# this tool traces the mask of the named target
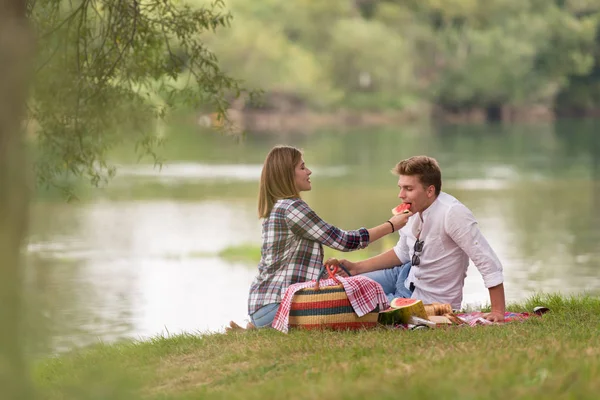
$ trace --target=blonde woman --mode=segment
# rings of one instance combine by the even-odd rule
[[[345,231],[323,221],[300,197],[300,192],[311,190],[310,176],[312,172],[305,164],[302,153],[299,149],[289,146],[276,146],[269,152],[264,163],[260,181],[258,208],[259,219],[263,217],[261,259],[258,266],[258,274],[251,285],[249,294],[248,311],[252,324],[258,328],[271,326],[273,320],[280,303],[282,294],[289,286],[295,283],[316,279],[323,262],[323,245],[342,251],[351,251],[365,248],[371,243],[386,235],[397,231],[405,225],[411,213],[398,215],[371,229],[361,228],[357,230]]]

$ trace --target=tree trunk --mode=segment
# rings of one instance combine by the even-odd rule
[[[26,158],[21,125],[25,108],[33,39],[26,16],[26,0],[0,0],[0,397],[7,400],[18,399],[30,399],[32,395],[29,383],[29,372],[26,365],[22,340],[23,320],[22,293],[21,246],[26,233],[29,207],[28,180],[30,168]]]

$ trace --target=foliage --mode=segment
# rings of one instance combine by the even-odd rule
[[[83,0],[72,2],[57,0],[37,0],[29,4],[29,17],[34,23],[39,35],[38,52],[34,87],[29,105],[29,128],[39,142],[36,170],[39,183],[45,185],[56,184],[58,176],[87,176],[95,186],[114,175],[116,169],[107,161],[107,152],[123,140],[134,142],[140,156],[151,155],[156,162],[160,161],[155,151],[161,140],[159,120],[176,106],[211,107],[222,119],[228,107],[228,99],[239,95],[242,90],[240,82],[223,73],[213,52],[208,49],[202,40],[202,34],[229,26],[232,16],[225,10],[222,0],[197,7],[170,0],[135,0],[128,2],[117,0]]]
[[[149,155],[160,163],[156,150],[164,137],[160,121],[176,107],[224,117],[230,102],[246,88],[268,92],[272,108],[278,107],[278,99],[290,99],[297,105],[321,109],[401,109],[418,105],[437,105],[459,111],[474,108],[539,105],[563,109],[592,110],[600,105],[596,90],[600,68],[600,3],[593,0],[467,0],[334,0],[323,2],[304,0],[190,0],[183,2],[172,0],[77,0],[31,0],[28,11],[40,35],[39,54],[35,84],[29,105],[29,129],[39,141],[38,176],[40,184],[53,184],[56,177],[85,175],[96,185],[116,172],[106,156],[109,150],[122,140],[136,142],[140,156]]]
[[[298,22],[289,20],[297,34],[289,41],[300,43],[324,59],[331,80],[337,87],[346,89],[348,95],[365,89],[358,84],[361,76],[368,76],[373,95],[385,99],[386,91],[395,91],[399,97],[418,88],[421,97],[443,105],[459,107],[484,106],[502,104],[520,104],[551,103],[558,92],[568,86],[569,78],[589,74],[594,63],[593,52],[597,45],[595,39],[598,23],[597,5],[592,2],[562,2],[496,0],[487,2],[467,1],[357,1],[359,12],[369,2],[369,13],[341,11],[330,20],[328,32],[312,43],[303,32],[322,31],[323,27],[306,24],[304,30],[297,28]],[[293,4],[300,13],[300,1],[285,2],[288,10]],[[400,75],[403,85],[398,85]],[[279,15],[284,20],[287,14]]]
[[[284,32],[275,26],[265,24],[258,20],[244,19],[239,21],[227,32],[207,38],[207,44],[213,48],[224,68],[232,75],[243,79],[245,85],[254,89],[268,88],[272,91],[291,93],[308,98],[313,99],[316,104],[337,96],[327,79],[323,70],[314,54],[296,43],[290,43]]]
[[[491,0],[487,2],[456,0],[449,1],[429,0],[375,0],[316,2],[301,0],[270,0],[262,2],[231,0],[229,4],[237,19],[239,34],[220,35],[214,43],[224,68],[269,92],[283,92],[299,96],[307,103],[323,107],[382,108],[403,108],[413,103],[428,102],[456,109],[510,105],[552,105],[558,94],[571,89],[570,83],[592,74],[594,68],[600,5],[593,1]]]
[[[426,27],[419,39],[423,44],[417,58],[430,83],[424,91],[434,103],[456,108],[485,107],[493,105],[551,103],[558,91],[564,88],[570,75],[588,74],[593,64],[592,51],[598,22],[596,15],[580,18],[549,2],[500,0],[486,2],[462,1],[442,2],[435,0],[420,2],[391,2],[398,8],[405,7]]]

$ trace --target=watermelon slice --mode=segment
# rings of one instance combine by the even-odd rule
[[[408,213],[411,205],[410,203],[403,203],[393,208],[392,211],[393,215],[395,215],[403,213]]]
[[[427,320],[428,318],[424,305],[421,300],[416,299],[398,298],[394,298],[390,304],[390,308],[380,312],[378,320],[380,324],[391,325],[401,323],[409,323],[410,318],[413,316]]]
[[[391,301],[390,305],[390,309],[391,308],[397,309],[402,308],[416,304],[417,304],[421,301],[420,300],[409,298],[395,298]]]

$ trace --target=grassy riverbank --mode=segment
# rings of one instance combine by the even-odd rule
[[[42,399],[128,399],[137,398],[160,399],[264,399],[276,398],[297,399],[359,399],[372,397],[381,399],[412,398],[546,398],[596,398],[600,388],[600,380],[595,378],[600,374],[600,298],[586,296],[569,298],[553,295],[535,296],[522,304],[509,306],[512,311],[526,311],[543,304],[551,308],[550,314],[500,326],[450,328],[430,331],[406,331],[382,329],[358,332],[292,332],[288,335],[266,330],[229,334],[183,335],[140,342],[97,346],[39,362],[35,367],[34,379]]]

